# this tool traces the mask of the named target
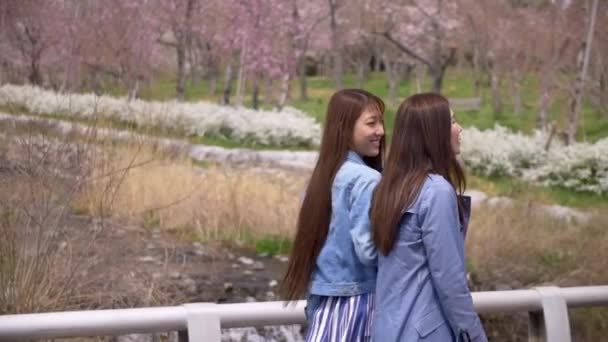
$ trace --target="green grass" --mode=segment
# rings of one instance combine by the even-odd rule
[[[527,182],[511,178],[503,177],[487,177],[476,175],[467,175],[467,187],[471,189],[477,189],[486,193],[491,196],[505,196],[513,198],[516,200],[529,200],[549,204],[557,204],[565,206],[584,209],[588,209],[592,208],[608,210],[608,196],[587,192],[576,192],[568,189],[557,187],[545,187],[533,185]]]
[[[512,129],[530,133],[535,127],[538,104],[539,82],[537,77],[532,75],[525,78],[522,87],[523,112],[519,115],[513,114],[513,108],[507,87],[507,82],[503,82],[502,93],[504,108],[503,113],[494,114],[491,105],[490,87],[486,85],[481,88],[482,107],[478,110],[457,112],[458,119],[464,127],[474,126],[481,129],[493,128],[496,123]],[[305,101],[299,100],[298,80],[292,82],[291,100],[288,104],[308,113],[323,123],[329,98],[334,91],[332,79],[324,76],[316,76],[307,78],[309,99]],[[579,140],[595,141],[608,135],[608,115],[601,113],[589,104],[584,103],[578,136]],[[443,94],[450,98],[474,97],[474,79],[471,71],[464,69],[452,68],[447,70],[443,87]],[[166,100],[175,98],[175,82],[168,77],[142,87],[140,95],[143,99],[154,100]],[[204,100],[214,102],[219,101],[223,84],[218,80],[216,95],[210,95],[207,82],[203,81],[196,84],[187,83],[185,91],[185,99],[189,101]],[[413,78],[410,82],[403,82],[398,86],[396,104],[388,104],[385,120],[388,133],[392,132],[393,119],[398,103],[408,96],[418,91]],[[384,73],[376,72],[370,74],[362,87],[388,101],[388,85]],[[550,109],[550,120],[556,122],[561,128],[565,127],[565,117],[568,106],[568,99],[565,93],[557,93]],[[355,74],[347,74],[344,78],[344,87],[358,87]],[[252,103],[250,83],[246,85],[244,100],[244,105],[250,107]],[[426,76],[420,90],[425,91],[431,88],[431,78]],[[231,101],[234,101],[235,85]],[[270,105],[262,105],[263,108],[270,108]]]
[[[291,251],[293,243],[291,239],[281,236],[269,235],[260,238],[254,241],[255,249],[256,253],[261,254],[266,254],[272,256],[281,254],[285,254]]]

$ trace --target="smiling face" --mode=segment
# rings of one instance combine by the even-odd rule
[[[456,120],[454,112],[450,109],[451,117],[451,144],[454,154],[458,155],[460,153],[460,149],[461,139],[462,139],[461,134],[463,130],[462,128]]]
[[[353,131],[353,136],[352,149],[361,156],[366,157],[375,157],[380,153],[381,141],[384,134],[384,125],[382,116],[375,106],[367,106],[355,123]]]

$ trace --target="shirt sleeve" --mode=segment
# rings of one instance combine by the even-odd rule
[[[439,299],[442,310],[456,336],[473,341],[488,341],[478,316],[474,309],[472,298],[467,284],[464,257],[464,242],[461,234],[456,195],[453,189],[448,186],[436,186],[428,189],[425,208],[426,212],[423,217],[422,224],[422,237],[433,284]]]
[[[353,187],[351,194],[351,207],[349,212],[349,216],[352,226],[350,233],[356,254],[363,265],[377,265],[377,250],[373,242],[371,235],[371,227],[369,214],[371,206],[371,202],[374,190],[379,180],[380,179],[369,179],[364,181],[358,181]]]

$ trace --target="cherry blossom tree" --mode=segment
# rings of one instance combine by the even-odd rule
[[[42,2],[31,0],[18,1],[10,0],[2,3],[2,16],[4,55],[4,62],[24,67],[27,73],[27,78],[30,83],[36,85],[43,85],[43,66],[52,55],[60,40],[59,30],[62,20],[61,16],[64,2],[59,0],[53,0]]]
[[[377,0],[374,7],[380,10],[379,17],[384,17],[385,21],[377,27],[376,32],[382,36],[404,54],[421,63],[427,67],[432,77],[432,91],[441,92],[445,71],[448,66],[455,62],[456,48],[453,35],[461,24],[456,15],[457,6],[456,2],[449,2],[441,0],[413,0],[405,4],[395,1]]]

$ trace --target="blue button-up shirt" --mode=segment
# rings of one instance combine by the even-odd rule
[[[425,182],[416,201],[404,211],[394,247],[387,256],[380,255],[378,259],[378,276],[376,294],[376,304],[372,327],[374,341],[453,341],[457,340],[486,341],[486,335],[475,311],[466,278],[463,234],[466,230],[460,225],[456,193],[451,184],[439,175],[430,175]]]

